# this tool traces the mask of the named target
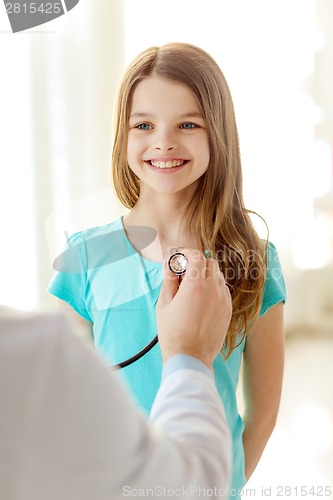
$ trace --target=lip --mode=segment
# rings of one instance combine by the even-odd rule
[[[146,161],[144,162],[153,161],[161,161],[165,162],[170,161],[189,161],[188,159],[179,157],[158,157],[154,158],[149,158],[143,161]]]
[[[164,157],[162,158],[152,158],[148,160],[144,160],[144,163],[152,170],[161,174],[171,174],[177,172],[188,165],[190,161],[183,158],[176,158]],[[176,167],[166,168],[159,168],[152,165],[151,164],[152,160],[154,162],[160,161],[162,162],[173,161],[183,161],[187,162],[182,165]]]

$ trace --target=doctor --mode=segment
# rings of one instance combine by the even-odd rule
[[[73,334],[65,318],[57,313],[35,315],[13,314],[1,310],[0,317],[0,498],[6,500],[115,500],[134,497],[150,497],[201,498],[205,496],[228,496],[231,455],[230,437],[224,411],[214,384],[212,364],[221,349],[231,316],[231,301],[229,291],[216,261],[188,249],[184,251],[189,261],[186,274],[178,290],[178,278],[164,265],[164,279],[157,308],[158,333],[164,362],[162,381],[148,423],[137,409],[117,378],[97,355]]]

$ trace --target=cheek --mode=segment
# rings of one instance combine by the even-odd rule
[[[135,142],[132,138],[129,138],[127,144],[127,159],[129,164],[131,165],[137,154],[137,148]]]
[[[191,140],[191,144],[187,144],[190,151],[192,150],[199,161],[199,162],[203,167],[207,167],[210,159],[210,149],[209,142],[208,138],[206,134],[201,134]]]
[[[208,142],[202,145],[202,147],[198,150],[198,154],[200,158],[202,165],[206,166],[207,168],[210,160],[210,150]]]
[[[141,167],[140,161],[141,155],[141,151],[138,146],[137,141],[130,139],[129,138],[127,145],[127,162],[131,171],[137,176],[140,177]]]
[[[207,141],[204,149],[205,153],[205,155],[209,162],[210,156],[210,149],[208,141]]]
[[[130,135],[128,138],[127,145],[127,154],[128,158],[132,158],[140,156],[144,148],[143,149],[142,141]]]

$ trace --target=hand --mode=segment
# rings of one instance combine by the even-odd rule
[[[164,262],[164,278],[157,306],[157,317],[158,335],[164,363],[174,354],[186,354],[197,358],[211,368],[214,360],[222,348],[231,317],[232,305],[230,293],[216,260],[211,258],[206,259],[202,253],[197,250],[184,249],[183,251],[188,260],[187,270],[179,288],[178,279],[168,268],[166,258]]]

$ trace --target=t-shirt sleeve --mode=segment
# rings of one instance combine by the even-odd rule
[[[269,242],[268,249],[268,265],[266,273],[266,277],[265,286],[262,304],[260,314],[260,316],[264,314],[273,306],[280,302],[286,302],[286,287],[280,262],[277,250],[273,243]]]
[[[79,314],[85,319],[91,322],[91,317],[86,306],[86,296],[88,283],[87,280],[87,254],[86,250],[85,237],[83,232],[79,232],[72,235],[68,240],[65,249],[54,261],[53,266],[56,272],[51,281],[48,287],[49,292],[67,303]]]

